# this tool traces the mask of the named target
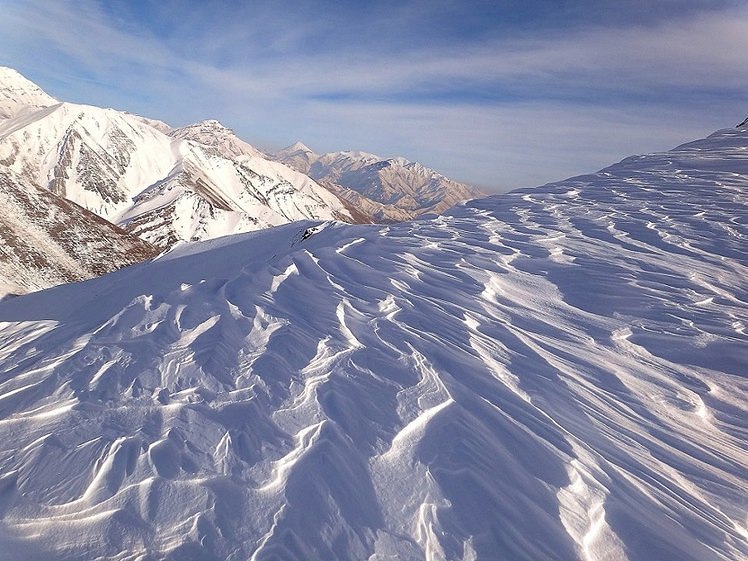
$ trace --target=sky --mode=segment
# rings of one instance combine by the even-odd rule
[[[370,1],[286,0],[281,2],[157,0],[0,0],[0,64],[15,68],[59,100],[117,108],[181,126],[205,119],[217,119],[251,144],[271,152],[300,140],[317,152],[359,150],[417,160],[449,176],[494,192],[535,185],[597,170],[629,155],[664,150],[739,123],[748,115],[748,0],[428,0]]]

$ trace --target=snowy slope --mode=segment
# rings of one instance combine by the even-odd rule
[[[0,161],[26,180],[48,188],[54,193],[64,197],[162,247],[170,247],[180,241],[193,241],[282,224],[306,218],[353,220],[342,201],[308,177],[269,159],[214,120],[173,131],[161,122],[110,109],[55,102],[47,107],[28,106],[11,118],[0,121]],[[7,74],[0,73],[0,86],[10,96],[21,91],[13,85],[21,78],[6,85],[3,81]],[[15,102],[20,105],[37,99],[23,93]]]
[[[157,260],[80,284],[68,285],[0,303],[0,558],[36,559],[419,560],[623,560],[734,561],[746,558],[748,358],[748,129],[726,130],[668,153],[630,158],[599,173],[469,203],[439,218],[381,227],[308,222],[181,247]]]
[[[11,68],[0,66],[0,120],[12,117],[23,111],[53,105],[59,103],[33,83]]]
[[[337,195],[369,213],[378,220],[397,221],[429,213],[441,213],[462,201],[482,196],[480,191],[468,185],[454,181],[416,162],[411,162],[401,157],[386,159],[366,152],[348,151],[317,154],[302,143],[298,142],[274,154],[274,158],[308,175],[329,188]]]
[[[66,103],[62,103],[0,123],[0,161],[26,179],[47,188],[54,193],[71,200],[106,219],[131,206],[132,198],[143,189],[168,174],[175,164],[170,138],[134,116],[110,109]]]
[[[215,120],[208,120],[170,131],[170,136],[181,139],[194,141],[200,144],[207,150],[217,155],[234,159],[247,156],[265,159],[264,154],[249,144],[237,137],[233,131]]]
[[[159,252],[153,247],[78,206],[22,179],[7,169],[0,167],[0,298],[7,293],[18,294],[49,287],[58,284],[83,280],[155,257]]]

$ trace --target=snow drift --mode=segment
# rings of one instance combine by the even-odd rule
[[[728,130],[667,153],[630,158],[599,173],[466,204],[441,217],[384,227],[308,222],[181,247],[162,258],[80,284],[67,285],[0,303],[0,558],[50,559],[409,560],[634,560],[725,561],[746,558],[746,408],[748,288],[748,129]]]

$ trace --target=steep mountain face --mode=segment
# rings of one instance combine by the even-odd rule
[[[60,103],[53,106],[0,123],[0,162],[26,179],[78,204],[108,220],[114,220],[118,213],[131,207],[133,197],[143,189],[167,175],[174,166],[171,138],[133,116],[113,110],[67,103]]]
[[[587,561],[605,559],[640,561],[733,561],[748,557],[745,524],[748,452],[745,435],[748,293],[748,130],[733,128],[662,154],[632,157],[596,174],[471,202],[440,217],[384,226],[353,226],[315,221],[181,247],[155,261],[89,281],[0,302],[0,521],[1,549],[27,559],[228,559],[325,561],[367,559]]]
[[[311,217],[352,221],[353,217],[340,200],[308,177],[276,162],[269,161],[258,151],[235,136],[231,131],[214,120],[170,131],[173,152],[178,150],[178,157],[169,173],[134,197],[132,206],[115,217],[116,221],[134,233],[163,247],[170,247],[179,241],[194,241],[265,228]]]
[[[38,87],[15,70],[0,65],[0,120],[12,117],[23,111],[35,108],[45,107],[59,103],[55,99],[47,94]]]
[[[8,293],[18,294],[50,287],[58,284],[83,280],[155,257],[158,253],[157,249],[82,208],[48,191],[28,182],[7,169],[0,167],[0,297]]]
[[[45,108],[29,107],[0,122],[0,162],[24,178],[74,202],[164,248],[168,248],[181,241],[193,241],[273,226],[307,218],[353,220],[343,202],[306,176],[265,158],[255,149],[214,120],[173,131],[162,123],[110,109],[65,103],[55,103]],[[30,95],[21,95],[15,103],[23,105]],[[4,89],[12,93],[19,90],[11,85]]]
[[[433,170],[402,158],[383,159],[375,155],[363,152],[337,152],[318,155],[300,142],[274,154],[274,158],[308,175],[327,187],[337,195],[366,210],[379,220],[394,221],[413,218],[425,213],[441,213],[462,201],[482,196],[478,189],[449,179]]]

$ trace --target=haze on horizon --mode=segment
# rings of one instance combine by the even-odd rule
[[[281,9],[273,2],[136,1],[118,4],[93,0],[3,0],[0,27],[0,64],[15,68],[58,99],[112,107],[163,120],[175,126],[215,117],[257,147],[274,150],[300,140],[318,152],[352,149],[417,160],[453,178],[493,191],[535,185],[598,169],[630,154],[661,150],[741,122],[748,112],[748,4],[741,0],[582,0],[575,2],[535,0],[493,2],[411,1],[348,2],[344,6],[325,0],[287,2]]]

